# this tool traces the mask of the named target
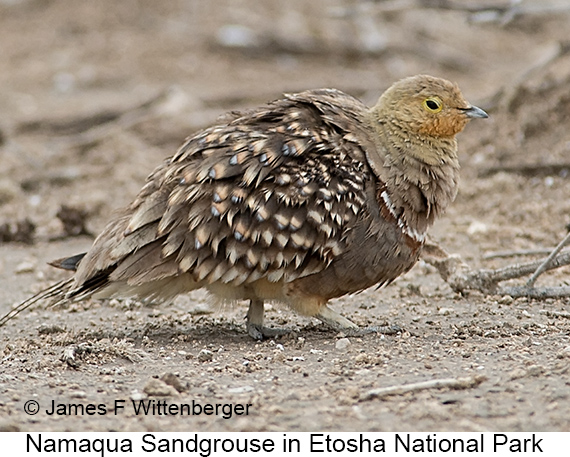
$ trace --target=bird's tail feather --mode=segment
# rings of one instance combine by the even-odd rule
[[[62,280],[43,290],[24,301],[0,318],[0,327],[1,327],[20,313],[40,301],[51,299],[50,307],[55,306],[68,301],[67,294],[73,283],[73,278]]]

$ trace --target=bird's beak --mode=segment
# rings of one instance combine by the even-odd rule
[[[463,108],[462,110],[466,115],[467,117],[472,118],[487,118],[489,117],[487,113],[483,110],[475,106],[471,106],[467,108]]]

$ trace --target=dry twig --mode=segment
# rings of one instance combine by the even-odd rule
[[[549,317],[559,317],[566,318],[570,319],[570,312],[560,311],[540,310],[539,311],[540,314],[544,314]]]
[[[117,114],[117,116],[104,123],[95,123],[84,131],[64,137],[60,140],[65,146],[73,148],[82,147],[96,143],[109,136],[111,132],[123,130],[127,129],[151,117],[156,116],[157,108],[166,103],[172,95],[172,89],[166,89],[152,96],[137,106],[127,109]]]
[[[512,265],[497,269],[483,269],[474,271],[456,255],[450,255],[436,244],[428,243],[422,257],[426,262],[436,267],[440,275],[450,286],[456,292],[463,293],[469,290],[477,290],[485,294],[509,295],[513,297],[554,298],[566,297],[570,296],[570,287],[546,287],[538,288],[530,286],[500,287],[499,283],[506,280],[515,279],[533,274],[541,267],[540,273],[565,266],[570,264],[570,252],[558,253],[546,262],[544,260]]]
[[[418,9],[435,9],[464,12],[469,14],[468,20],[474,22],[495,22],[505,26],[517,17],[531,15],[562,14],[570,12],[570,5],[563,1],[558,4],[545,4],[541,2],[528,3],[522,3],[510,1],[491,1],[483,2],[479,1],[451,0],[384,0],[375,2],[374,7],[370,9],[375,13],[387,13]],[[358,4],[344,8],[330,8],[329,15],[336,17],[351,17],[358,8],[364,8]]]
[[[556,247],[544,261],[536,270],[528,281],[526,285],[527,287],[532,288],[536,280],[549,266],[554,259],[558,254],[570,241],[570,231],[566,236]]]
[[[557,176],[566,177],[570,172],[570,162],[564,163],[540,164],[539,163],[531,164],[502,164],[485,168],[478,173],[479,177],[488,177],[501,172],[516,174],[521,176],[530,177]]]
[[[536,299],[557,298],[570,297],[570,286],[550,287],[537,287],[517,286],[512,287],[502,287],[498,290],[498,294],[503,295],[509,295],[512,297],[526,297]]]
[[[428,389],[437,389],[446,388],[459,390],[477,387],[480,384],[487,379],[485,376],[480,375],[476,376],[461,378],[451,378],[437,379],[409,384],[392,386],[374,389],[367,391],[360,397],[360,401],[367,401],[376,398],[381,398],[393,395],[401,395],[410,392],[415,392]]]
[[[500,105],[510,111],[508,108],[519,94],[521,89],[527,81],[548,67],[560,58],[566,55],[570,52],[570,43],[566,41],[562,42],[548,43],[544,49],[540,58],[535,61],[529,68],[519,74],[515,79],[510,81],[506,86],[501,89]]]
[[[486,253],[482,258],[484,260],[490,260],[500,258],[519,257],[526,256],[543,255],[547,255],[551,253],[554,248],[538,248],[536,249],[517,250],[497,251],[491,251]]]

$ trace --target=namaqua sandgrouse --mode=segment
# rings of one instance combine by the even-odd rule
[[[56,261],[57,266],[75,271],[74,276],[55,285],[20,305],[1,322],[40,299],[50,298],[57,303],[92,297],[134,296],[146,300],[167,301],[184,292],[203,287],[221,300],[250,300],[246,329],[257,340],[280,332],[263,326],[264,301],[283,302],[304,316],[314,316],[336,330],[355,331],[356,325],[327,306],[328,300],[378,285],[388,284],[417,262],[428,228],[456,196],[459,168],[455,135],[460,132],[471,118],[487,118],[486,112],[466,102],[456,84],[434,77],[422,75],[401,79],[384,92],[375,106],[369,109],[358,100],[335,89],[322,89],[293,94],[203,130],[186,140],[177,153],[160,165],[150,176],[135,200],[106,226],[87,253]]]

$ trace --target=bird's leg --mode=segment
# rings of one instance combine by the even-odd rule
[[[257,300],[251,299],[249,307],[247,314],[247,327],[248,333],[253,339],[258,340],[262,340],[264,336],[262,332],[263,327],[264,309],[264,304],[263,300]]]
[[[323,305],[319,310],[318,314],[315,316],[324,323],[336,331],[340,331],[344,332],[351,329],[358,329],[359,327],[351,321],[327,306]]]
[[[316,317],[334,330],[343,333],[348,336],[360,336],[371,333],[395,334],[402,330],[398,325],[387,326],[374,326],[362,328],[358,327],[355,323],[344,317],[332,309],[325,305],[320,308],[320,309]]]
[[[280,329],[268,328],[263,326],[264,314],[264,304],[263,300],[257,299],[251,299],[249,308],[247,314],[247,327],[248,333],[254,340],[262,340],[265,338],[269,338],[288,334],[290,331],[286,329]]]

